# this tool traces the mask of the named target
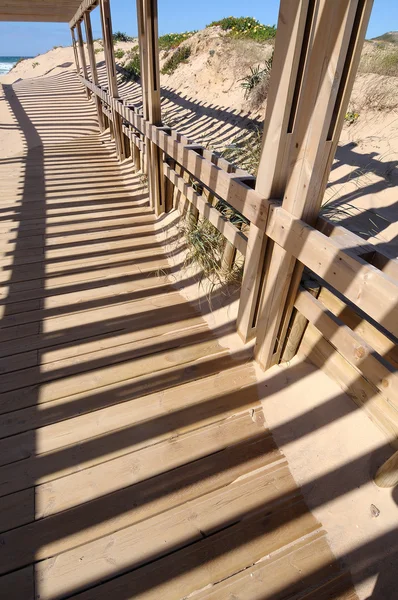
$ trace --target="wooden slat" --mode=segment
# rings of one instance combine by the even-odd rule
[[[34,488],[0,498],[0,507],[5,508],[4,518],[1,514],[1,531],[14,530],[2,536],[11,558],[19,564],[29,561],[34,552],[38,552],[37,559],[46,558],[88,542],[165,511],[202,495],[229,485],[234,481],[252,471],[259,469],[276,462],[282,467],[285,463],[271,436],[262,434],[258,439],[249,440],[222,450],[176,468],[122,489],[112,494],[110,503],[108,496],[100,497],[90,503],[80,505],[69,511],[60,513],[41,519],[35,520],[34,500]]]
[[[31,409],[9,413],[0,430],[1,436],[13,436],[0,441],[0,464],[5,464],[33,456],[38,456],[78,442],[123,428],[130,427],[140,422],[152,419],[167,422],[167,413],[174,413],[175,422],[172,429],[191,423],[196,425],[211,418],[215,419],[246,410],[253,404],[253,397],[248,386],[254,386],[255,382],[254,372],[251,365],[243,365],[197,381],[189,382],[180,386],[177,395],[174,388],[163,390],[161,403],[158,399],[159,393],[151,394],[99,409],[65,420],[61,420],[62,406],[58,416],[52,411],[41,411],[34,415]],[[185,398],[185,405],[181,408],[181,395]],[[32,430],[36,430],[35,435],[30,434]]]
[[[181,547],[201,540],[208,535],[233,524],[257,511],[272,510],[272,502],[297,491],[293,478],[286,467],[275,469],[268,469],[233,483],[229,486],[188,502],[183,505],[82,546],[59,555],[54,563],[51,559],[40,562],[36,567],[37,581],[41,599],[48,600],[58,594],[66,594],[86,588],[92,581],[105,581],[115,576],[166,555],[172,548],[175,553]]]
[[[353,305],[345,303],[329,290],[325,287],[322,287],[319,297],[323,304],[337,317],[352,330],[353,330],[361,337],[396,370],[398,370],[398,347],[395,341],[387,336],[367,320],[365,316],[362,316],[355,311]]]
[[[322,278],[395,336],[398,337],[398,283],[367,262],[340,249],[339,244],[334,242],[333,238],[327,237],[302,221],[295,218],[282,208],[275,208],[271,216],[267,231],[267,235],[286,251]]]
[[[309,324],[300,347],[300,353],[307,357],[309,361],[322,370],[340,385],[343,390],[352,398],[359,408],[363,408],[373,422],[381,429],[392,446],[398,450],[398,411],[387,402],[374,385],[370,383],[345,359],[335,349],[312,324]]]
[[[27,460],[23,462],[30,481],[20,481],[21,474],[14,471],[11,479],[1,487],[11,493],[16,488],[26,488],[36,482],[36,519],[42,518],[96,499],[185,464],[198,459],[232,445],[251,440],[255,441],[260,435],[264,435],[264,423],[260,410],[254,410],[253,415],[245,414],[224,420],[217,421],[208,426],[173,437],[169,437],[159,443],[151,444],[139,448],[136,443],[136,451],[127,445],[119,451],[122,455],[110,460],[106,460],[106,453],[102,457],[103,462],[98,463],[98,455],[94,465],[80,470],[80,465],[72,466],[69,461],[67,468],[62,471],[58,470],[44,474],[43,463],[54,464],[54,460],[50,457],[36,460],[31,469],[26,470]],[[101,437],[96,443],[101,445]],[[86,459],[85,466],[90,463]]]
[[[256,562],[265,555],[269,554],[292,542],[298,537],[311,533],[317,529],[318,525],[314,518],[309,516],[303,501],[299,500],[290,504],[268,512],[268,515],[261,514],[256,518],[247,519],[238,524],[175,553],[170,556],[143,567],[134,572],[123,575],[109,582],[82,593],[81,600],[100,600],[111,597],[115,599],[155,600],[161,597],[165,600],[174,600],[177,585],[179,597],[184,597],[214,582],[219,581]]]
[[[270,555],[255,565],[197,594],[197,600],[259,600],[283,600],[304,593],[306,589],[329,577],[337,572],[337,565],[324,536],[324,532],[317,532],[309,537],[296,543],[274,555]],[[356,597],[354,592],[352,598]]]
[[[331,342],[345,359],[359,370],[370,382],[374,384],[388,401],[398,410],[398,379],[393,370],[388,369],[382,361],[380,355],[359,336],[342,322],[317,299],[303,289],[296,299],[295,306],[322,334],[327,340]]]

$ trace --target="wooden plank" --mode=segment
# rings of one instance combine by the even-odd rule
[[[33,420],[32,410],[28,409],[7,415],[7,420],[3,425],[0,432],[5,439],[0,441],[0,463],[5,464],[33,456],[38,456],[48,452],[123,428],[127,428],[142,421],[161,419],[169,413],[174,413],[175,420],[174,429],[182,425],[192,423],[198,425],[211,418],[217,419],[246,410],[257,402],[256,395],[251,388],[256,383],[253,368],[243,365],[197,381],[189,382],[180,386],[177,394],[174,388],[164,390],[159,401],[159,393],[152,394],[83,414],[65,421],[41,410]],[[186,398],[182,408],[181,404],[181,394]]]
[[[395,342],[380,331],[362,316],[355,312],[355,307],[344,302],[329,290],[325,286],[321,290],[319,298],[326,307],[346,325],[360,336],[382,356],[388,362],[396,369],[398,369],[398,348]]]
[[[306,508],[302,500],[297,500],[287,505],[283,505],[268,514],[246,519],[238,524],[162,559],[82,593],[81,600],[113,598],[122,599],[150,600],[161,597],[165,600],[174,600],[177,586],[180,597],[184,597],[214,582],[222,580],[256,562],[263,557],[294,541],[298,537],[311,533],[317,529],[318,524]]]
[[[324,339],[322,335],[313,325],[309,323],[300,347],[300,353],[307,357],[309,361],[322,370],[340,385],[343,390],[352,398],[359,408],[363,408],[371,419],[383,432],[393,447],[398,449],[398,413],[383,397],[375,387],[359,374],[357,370],[337,352],[330,342]]]
[[[8,495],[0,498],[0,532],[5,532],[5,531],[20,527],[35,520],[35,497],[34,488],[30,488],[19,492]],[[32,556],[33,552],[30,552],[30,556]]]
[[[337,573],[338,565],[328,545],[323,532],[317,532],[307,538],[298,540],[291,546],[265,558],[255,565],[236,574],[224,580],[197,594],[197,599],[220,600],[276,600],[284,600],[300,593],[300,599],[305,590],[319,584],[324,580]]]
[[[6,507],[10,521],[2,520],[2,531],[17,528],[2,537],[7,547],[7,551],[20,564],[27,562],[35,552],[39,553],[36,558],[46,558],[109,534],[132,524],[137,523],[192,499],[228,485],[253,470],[263,468],[276,462],[281,467],[286,464],[276,447],[271,436],[262,434],[258,439],[248,441],[223,449],[216,453],[202,458],[114,492],[110,497],[100,497],[87,504],[82,504],[69,511],[60,513],[41,519],[35,520],[34,502],[34,488],[6,496],[0,499],[0,506]],[[27,494],[30,502],[26,502]]]
[[[77,47],[75,35],[74,30],[74,28],[71,28],[72,47],[73,47],[75,61],[76,71],[79,75],[80,73],[80,65],[79,60]]]
[[[115,113],[113,99],[119,98],[117,80],[112,31],[112,21],[111,17],[110,4],[109,0],[100,0],[101,21],[103,34],[104,55],[107,69],[109,92],[111,99],[110,104],[112,108],[113,124],[113,131],[115,138],[116,150],[120,160],[125,159],[124,150],[124,146],[122,138],[121,121],[119,115]],[[83,79],[87,80],[87,76]]]
[[[93,361],[84,363],[82,357],[78,360],[67,360],[67,366],[62,366],[63,361],[57,366],[57,362],[42,366],[40,370],[36,367],[23,370],[23,380],[18,382],[18,372],[3,375],[1,379],[2,396],[1,401],[1,412],[19,409],[25,407],[52,401],[63,397],[90,391],[107,385],[129,381],[135,378],[149,378],[153,370],[153,357],[149,354],[140,357],[141,352],[138,347],[137,352],[138,356],[119,363],[117,355],[112,362],[108,359],[104,361]],[[173,348],[160,351],[157,357],[157,367],[156,371],[159,377],[161,370],[183,365],[206,358],[225,355],[225,352],[216,341],[205,340],[208,335],[206,331],[206,335],[199,335],[197,343],[194,335],[192,340],[187,336],[187,344],[184,348],[184,335],[181,336],[180,344]]]
[[[333,344],[340,354],[380,391],[385,398],[398,410],[398,379],[393,370],[388,368],[382,361],[382,357],[355,332],[348,327],[323,305],[323,303],[304,290],[298,293],[295,304],[296,309],[321,332],[324,337]]]
[[[9,600],[34,600],[35,596],[35,582],[34,569],[33,564],[18,571],[16,571],[0,577],[0,587],[3,597]]]
[[[87,10],[84,15],[84,20],[86,33],[87,47],[89,57],[90,67],[90,72],[92,80],[95,85],[98,85],[98,74],[96,60],[95,56],[91,20],[90,14]],[[100,100],[98,96],[94,94],[94,102],[95,100],[97,114],[99,126],[100,131],[103,132],[105,128],[104,123],[102,109],[102,105]]]
[[[36,518],[39,519],[99,498],[188,463],[221,450],[229,446],[247,441],[255,441],[264,434],[264,420],[260,409],[245,414],[219,421],[198,429],[186,432],[182,435],[169,437],[158,443],[150,443],[132,452],[133,448],[125,445],[122,455],[107,461],[105,453],[102,458],[104,462],[82,469],[78,464],[74,467],[69,463],[65,470],[44,474],[43,461],[50,465],[51,457],[37,459],[28,473],[29,481],[18,480],[14,469],[13,479],[4,484],[2,488],[27,487],[36,481]],[[101,438],[95,445],[101,445]],[[8,467],[1,467],[2,471]],[[24,461],[26,470],[27,461]],[[85,465],[89,464],[86,459]]]
[[[36,567],[37,580],[41,598],[45,600],[51,598],[56,594],[67,594],[85,589],[91,581],[106,581],[115,576],[161,557],[170,552],[171,547],[174,552],[184,546],[199,541],[203,538],[235,523],[243,518],[248,519],[253,512],[267,510],[272,512],[272,503],[279,499],[298,492],[287,466],[281,468],[264,470],[233,483],[229,486],[187,502],[182,506],[170,510],[105,537],[59,555],[55,562],[50,559],[39,562]],[[73,571],[73,579],[69,577]]]
[[[267,231],[268,235],[289,254],[293,256],[336,289],[387,330],[398,338],[398,283],[359,257],[353,256],[347,251],[341,250],[339,244],[334,242],[333,238],[328,238],[301,220],[295,218],[282,208],[276,208],[272,213]]]

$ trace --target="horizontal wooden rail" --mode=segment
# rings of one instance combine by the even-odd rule
[[[340,249],[340,245],[304,222],[295,218],[285,210],[280,207],[274,207],[271,212],[266,232],[269,237],[337,290],[396,337],[398,337],[398,283],[375,267],[357,256],[350,255],[349,251]]]
[[[139,148],[142,153],[145,153],[146,151],[145,143],[125,125],[122,125],[122,130],[125,135]]]
[[[72,28],[76,25],[77,22],[82,20],[85,12],[92,10],[98,3],[99,0],[83,0],[83,1],[79,7],[71,21],[69,23],[69,27]]]
[[[398,410],[398,379],[392,370],[388,369],[383,363],[382,357],[357,334],[353,331],[324,306],[322,302],[306,291],[302,289],[297,296],[295,304],[296,309],[321,332],[325,338],[332,343],[344,358],[358,369],[370,382],[374,384],[393,406]]]
[[[338,240],[341,246],[365,258],[366,256],[366,261],[373,265],[390,277],[398,281],[398,260],[390,256],[381,248],[376,244],[367,241],[342,226],[332,222],[321,216],[318,220],[316,227],[321,233]]]
[[[247,241],[247,237],[241,232],[216,209],[211,204],[207,202],[205,198],[199,194],[180,176],[168,165],[164,163],[164,174],[174,185],[192,204],[199,212],[203,216],[208,220],[223,234],[225,238],[233,244],[242,255],[246,255]]]

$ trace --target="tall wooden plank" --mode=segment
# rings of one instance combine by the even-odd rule
[[[291,136],[289,129],[289,123],[296,84],[297,73],[300,65],[300,57],[309,9],[310,0],[303,0],[294,3],[287,0],[281,0],[273,63],[263,135],[263,144],[256,184],[256,191],[266,198],[279,198],[283,193],[283,183],[285,179],[286,162]],[[259,228],[252,224],[249,231],[247,252],[242,284],[237,326],[241,338],[246,342],[255,335],[255,315],[258,302],[258,295],[262,276],[267,238]]]
[[[76,27],[78,42],[79,51],[83,77],[87,80],[88,79],[86,59],[85,54],[84,45],[81,27],[81,23],[77,21]],[[90,91],[85,86],[86,95],[90,98]]]
[[[285,182],[282,207],[295,216],[312,224],[317,217],[349,98],[364,38],[373,0],[356,0],[352,2],[341,0],[331,3],[326,0],[314,0],[314,16],[307,39],[308,47],[304,49],[306,57],[294,112],[291,117],[291,140]],[[302,265],[296,266],[296,260],[278,245],[274,245],[269,269],[264,283],[257,334],[255,353],[256,359],[264,369],[272,365],[279,357],[302,271]]]
[[[96,85],[99,83],[98,76],[97,66],[95,58],[94,46],[90,13],[89,11],[84,13],[84,19],[86,34],[87,47],[89,58],[90,65],[91,77],[92,82]],[[104,123],[101,100],[95,93],[94,95],[95,101],[99,124],[100,132],[104,131]]]
[[[75,62],[76,67],[76,71],[79,75],[80,71],[80,66],[77,48],[76,38],[75,37],[74,28],[71,28],[72,47],[73,47]]]
[[[152,125],[161,126],[160,72],[159,67],[158,28],[158,17],[157,0],[137,0],[137,15],[141,65],[141,74],[144,114],[144,118],[149,121]],[[164,200],[163,154],[159,147],[151,141],[147,140],[147,171],[151,205],[158,216],[165,211]]]
[[[106,62],[109,88],[109,93],[113,99],[119,99],[116,73],[116,66],[114,52],[112,30],[112,24],[109,0],[100,0],[101,20],[103,34],[105,61]],[[121,117],[112,106],[114,136],[116,148],[118,155],[121,161],[125,158],[122,134]]]

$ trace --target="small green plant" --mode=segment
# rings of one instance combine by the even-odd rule
[[[262,146],[262,128],[256,126],[254,129],[246,131],[243,137],[234,140],[230,145],[226,147],[222,153],[222,156],[227,160],[246,171],[255,176],[257,175],[258,166],[260,161]]]
[[[245,91],[244,95],[246,99],[250,96],[250,94],[255,87],[258,86],[263,79],[268,73],[267,69],[260,69],[259,65],[255,67],[250,67],[250,73],[241,80],[241,86]]]
[[[123,67],[125,71],[124,80],[129,81],[131,80],[136,81],[140,78],[140,58],[138,54],[135,54]]]
[[[235,37],[248,38],[259,42],[263,42],[269,40],[274,39],[276,35],[276,26],[264,25],[252,17],[228,17],[218,21],[214,21],[206,27],[220,26],[222,30],[227,31],[229,35]]]
[[[53,46],[53,48],[54,50],[60,48],[64,47],[60,45],[57,45]]]
[[[186,40],[197,32],[196,29],[195,31],[191,31],[183,33],[177,33],[167,34],[159,37],[159,50],[167,50],[176,49],[182,42]]]
[[[181,63],[187,63],[189,58],[191,54],[191,48],[188,46],[184,46],[182,47],[178,47],[176,51],[172,55],[165,63],[161,71],[161,73],[165,75],[169,75],[173,73]]]
[[[214,57],[215,53],[215,50],[213,49],[212,48],[209,52],[210,57]]]
[[[98,54],[103,51],[103,48],[97,48],[94,50],[95,54]]]
[[[253,109],[259,109],[266,98],[267,98],[270,80],[273,58],[273,52],[271,56],[265,63],[264,69],[259,67],[261,66],[251,67],[249,75],[248,75],[241,80],[241,86],[245,92],[245,99],[250,100],[250,107]]]
[[[32,62],[32,67],[35,68],[38,66],[39,66],[39,62],[34,62],[33,64]]]
[[[185,266],[193,265],[200,268],[200,282],[205,279],[209,281],[212,287],[233,283],[238,283],[241,276],[241,265],[236,265],[227,271],[222,265],[222,256],[226,241],[223,235],[206,219],[200,220],[192,213],[188,212],[181,220],[178,226],[179,232],[183,236],[187,249],[187,253],[185,261]]]
[[[135,39],[125,33],[118,31],[113,34],[113,42],[114,44],[118,42],[131,42]]]
[[[358,112],[353,112],[351,111],[346,113],[344,120],[350,125],[354,124],[358,119],[360,115],[359,114]]]
[[[118,49],[114,51],[115,58],[120,59],[122,59],[124,57],[125,53],[125,51],[121,49]]]

